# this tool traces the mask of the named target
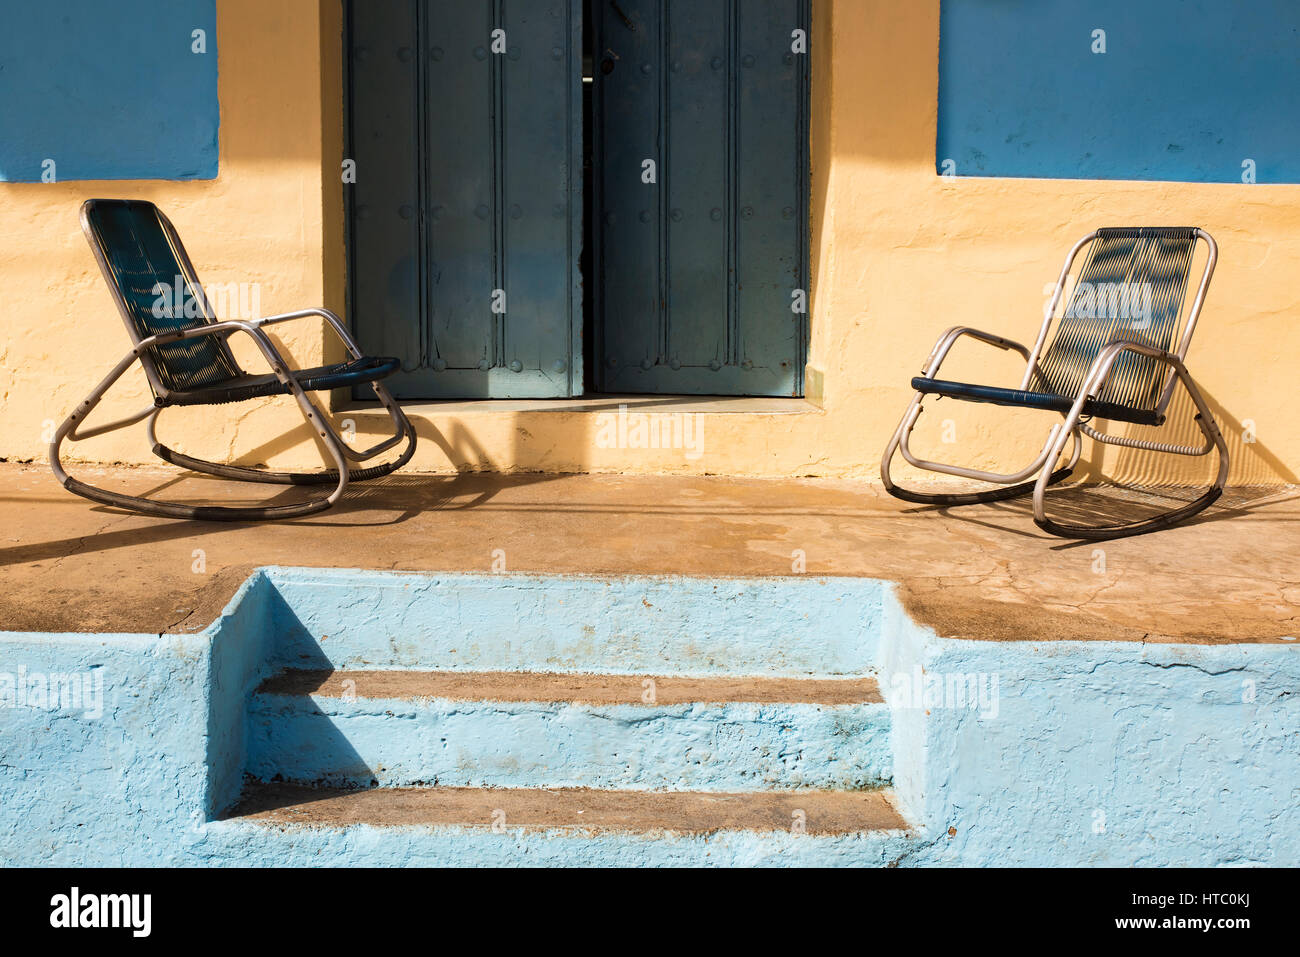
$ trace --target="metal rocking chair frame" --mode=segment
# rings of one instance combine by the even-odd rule
[[[995,502],[1032,493],[1034,520],[1044,531],[1067,538],[1106,540],[1166,529],[1204,510],[1221,496],[1229,472],[1229,449],[1203,396],[1184,363],[1217,261],[1217,244],[1207,231],[1193,227],[1128,227],[1095,230],[1080,240],[1068,253],[1033,350],[1006,338],[958,325],[941,334],[920,376],[911,380],[915,393],[885,451],[880,472],[887,492],[908,502],[945,506]],[[1053,521],[1046,513],[1045,490],[1071,475],[1080,456],[1083,435],[1105,444],[1175,455],[1202,456],[1217,448],[1218,470],[1214,482],[1201,496],[1177,508],[1134,522],[1089,526]],[[908,445],[927,395],[1058,412],[1065,420],[1053,427],[1039,455],[1021,471],[1006,474],[919,459]],[[953,346],[961,338],[972,338],[1003,350],[1014,350],[1024,357],[1027,367],[1018,390],[943,381],[935,378]],[[1206,440],[1202,446],[1180,445],[1107,434],[1092,427],[1094,418],[1151,426],[1163,425],[1177,383],[1181,381],[1196,409],[1195,420]],[[1114,315],[1090,316],[1080,305],[1081,289],[1092,297],[1099,282],[1110,282],[1131,299],[1131,286],[1141,282],[1153,284],[1157,315],[1150,327],[1123,329]],[[898,451],[914,467],[1006,487],[963,493],[924,493],[896,486],[890,475],[891,462]],[[1178,336],[1183,301],[1198,241],[1206,246],[1206,261],[1194,299]],[[1070,303],[1060,318],[1056,315],[1075,261],[1084,248],[1090,249]],[[1072,445],[1068,460],[1058,468],[1069,441]],[[1057,333],[1048,347],[1048,337],[1055,325]]]
[[[406,464],[415,453],[416,431],[380,380],[400,367],[398,360],[366,357],[338,315],[319,307],[256,319],[217,321],[182,242],[168,218],[150,202],[92,199],[81,207],[81,224],[132,340],[132,348],[56,430],[49,452],[53,473],[68,491],[100,503],[163,517],[225,521],[258,521],[299,517],[327,510],[340,499],[349,483],[385,476]],[[291,395],[328,454],[324,471],[286,472],[223,464],[191,457],[160,444],[156,434],[156,421],[164,408],[186,405],[215,405],[285,394]],[[233,507],[168,502],[118,493],[89,485],[68,475],[60,459],[63,441],[76,442],[143,422],[154,454],[173,465],[223,478],[279,485],[334,485],[330,494],[290,505]],[[390,415],[394,435],[361,452],[351,448],[308,393],[367,383]],[[322,319],[342,341],[350,358],[344,362],[314,369],[292,370],[264,329],[312,317]],[[154,394],[154,403],[135,414],[87,429],[84,421],[123,374],[139,362]],[[177,276],[199,315],[188,318],[145,314],[142,295],[156,295],[157,283],[170,289]],[[251,375],[239,367],[226,342],[235,332],[251,337],[269,367],[269,374]],[[135,263],[119,261],[109,233],[124,226],[139,258]],[[406,446],[396,461],[366,468],[352,468],[397,446],[405,438]]]

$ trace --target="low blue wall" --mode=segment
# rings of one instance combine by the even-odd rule
[[[0,0],[0,181],[29,182],[107,179],[211,179],[217,176],[219,111],[215,0],[61,0],[36,4],[28,0]],[[201,31],[205,52],[195,52],[195,31]]]
[[[242,586],[218,621],[198,635],[0,634],[0,861],[10,864],[158,864],[186,862],[190,843],[202,835],[205,824],[239,796],[245,760],[244,713],[247,701],[265,668],[269,581],[260,571]]]
[[[1027,866],[1186,866],[1291,865],[1300,864],[1300,807],[1293,792],[1300,779],[1300,706],[1294,691],[1300,678],[1300,647],[1294,644],[1202,645],[1117,642],[975,642],[939,639],[927,630],[905,622],[885,641],[880,682],[894,719],[895,790],[909,819],[926,822],[928,837],[906,853],[901,863]],[[969,684],[977,675],[998,681],[994,708],[953,700],[947,686]]]
[[[1291,0],[1087,0],[944,0],[941,6],[940,68],[937,161],[941,173],[949,160],[956,175],[1242,183],[1243,161],[1253,160],[1257,182],[1300,183],[1300,57],[1300,5]]]
[[[1300,865],[1300,809],[1292,794],[1300,773],[1300,647],[1292,643],[1212,646],[1030,641],[990,643],[941,639],[908,618],[888,583],[861,579],[699,580],[441,576],[268,569],[250,578],[214,625],[198,636],[0,634],[0,864],[232,864],[553,863],[1197,865]],[[889,781],[911,831],[835,837],[727,833],[694,837],[485,832],[461,828],[352,828],[330,831],[216,819],[237,797],[245,771],[270,772],[250,704],[261,678],[285,666],[560,669],[641,673],[677,661],[679,673],[718,674],[733,660],[740,675],[769,660],[774,674],[877,674],[888,710],[862,724],[852,761]],[[716,758],[736,765],[717,772],[719,783],[739,787],[752,760],[743,752]],[[419,723],[396,720],[394,734]],[[508,662],[499,645],[514,637]]]

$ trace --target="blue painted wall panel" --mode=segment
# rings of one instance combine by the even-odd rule
[[[52,159],[57,180],[118,179],[209,179],[217,177],[219,116],[215,0],[62,0],[52,3],[0,0],[0,177],[0,181],[41,182],[44,160]],[[194,30],[205,30],[206,53],[192,53]]]
[[[954,160],[956,175],[1229,182],[1242,182],[1243,160],[1255,160],[1258,182],[1300,182],[1300,28],[1300,5],[1291,0],[1142,0],[946,0],[942,3],[937,167],[943,173],[945,160]],[[1093,30],[1105,30],[1106,53],[1093,53]]]

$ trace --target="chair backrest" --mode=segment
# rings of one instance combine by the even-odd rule
[[[1132,227],[1099,229],[1073,250],[1061,275],[1064,282],[1076,257],[1086,248],[1078,278],[1047,349],[1038,356],[1032,386],[1036,390],[1074,397],[1101,348],[1118,339],[1130,340],[1184,356],[1217,258],[1210,235],[1195,227]],[[1149,357],[1126,351],[1117,361],[1099,399],[1139,411],[1163,411],[1172,383],[1169,366]],[[1205,239],[1208,251],[1205,270],[1191,309],[1184,310],[1193,260],[1198,240]],[[1040,345],[1054,319],[1049,315],[1040,338]]]
[[[153,335],[187,329],[216,321],[174,227],[155,205],[147,201],[92,199],[82,205],[81,224],[121,313],[132,341],[137,343]],[[169,392],[214,386],[243,374],[223,338],[215,334],[154,346],[140,358],[152,388],[161,398]]]

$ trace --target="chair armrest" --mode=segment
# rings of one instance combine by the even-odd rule
[[[309,308],[288,313],[250,320],[249,324],[257,328],[312,317],[320,317],[333,329],[345,346],[353,359],[358,359],[364,357],[358,345],[339,316],[325,308]]]
[[[1024,345],[1004,337],[998,336],[969,327],[955,326],[945,331],[940,337],[926,362],[923,372],[927,378],[933,378],[938,371],[956,341],[964,337],[971,337],[1003,350],[1013,350],[1021,354],[1028,363],[1029,351]]]

